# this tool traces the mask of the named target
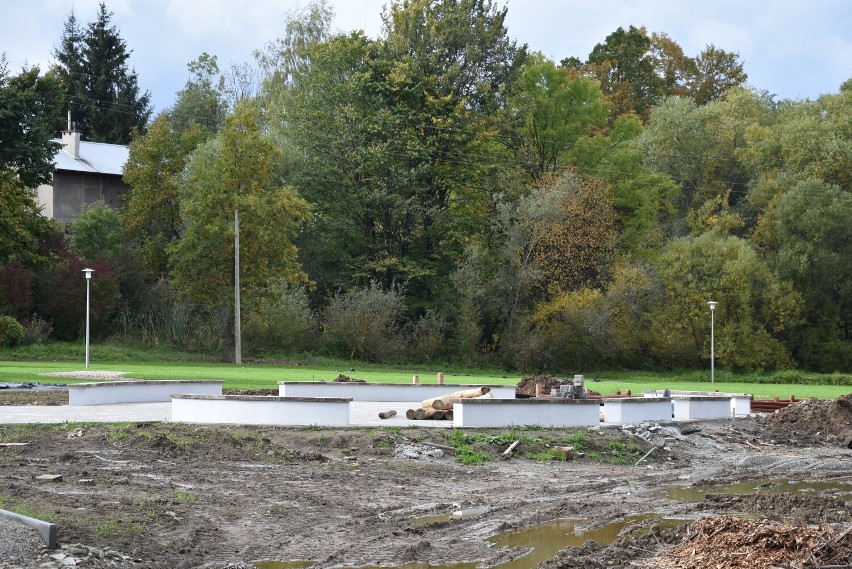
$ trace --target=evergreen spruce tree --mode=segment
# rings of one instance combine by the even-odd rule
[[[83,33],[73,9],[64,25],[60,47],[54,49],[53,54],[58,64],[54,67],[56,74],[64,86],[67,109],[71,110],[74,123],[80,127],[88,126],[89,122],[87,114],[89,106],[83,105],[83,98],[85,91],[85,83],[86,75],[84,62],[82,56]]]
[[[85,31],[81,30],[73,11],[66,22],[63,32],[61,47],[54,51],[59,75],[65,85],[73,122],[87,140],[117,144],[128,144],[134,129],[144,131],[151,113],[149,93],[140,94],[136,73],[126,65],[130,52],[115,26],[110,25],[112,12],[107,11],[105,4],[101,2],[96,20],[88,24]]]

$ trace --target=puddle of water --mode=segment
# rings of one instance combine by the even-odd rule
[[[580,527],[584,520],[561,520],[495,536],[486,540],[489,544],[499,547],[523,547],[532,548],[529,553],[515,560],[499,565],[494,569],[531,569],[555,556],[559,551],[568,546],[577,547],[590,540],[602,545],[608,545],[614,542],[624,528],[649,519],[659,520],[661,528],[674,528],[687,520],[664,518],[658,514],[641,514],[627,517],[615,522],[597,528],[587,529]],[[413,563],[397,566],[393,569],[476,569],[478,562],[442,565],[431,565],[427,563]],[[412,523],[427,523],[431,521],[447,520],[456,517],[463,517],[463,513],[468,512],[468,518],[483,514],[488,508],[474,508],[457,512],[459,516],[449,514],[419,518]],[[273,562],[255,562],[257,569],[299,569],[309,566],[311,562]],[[358,569],[388,569],[376,566],[358,567]],[[433,519],[423,522],[428,517]]]
[[[441,565],[431,565],[427,563],[415,562],[414,563],[410,563],[393,567],[393,569],[476,569],[479,562],[460,563]],[[358,569],[389,569],[388,567],[374,566],[359,567]]]
[[[666,491],[665,494],[669,499],[685,501],[703,501],[706,495],[710,493],[745,495],[759,493],[768,493],[772,494],[785,493],[807,494],[812,493],[823,493],[833,495],[841,499],[848,500],[852,499],[852,484],[832,481],[820,482],[811,482],[776,479],[735,483],[730,485],[724,485],[689,488],[680,487]]]
[[[479,507],[455,511],[449,514],[441,514],[418,517],[412,521],[412,525],[416,526],[434,522],[442,522],[457,519],[467,519],[480,516],[488,511],[488,507]]]
[[[602,545],[608,545],[614,542],[623,528],[650,519],[658,519],[663,527],[675,527],[685,521],[674,519],[664,519],[658,514],[642,514],[630,516],[618,521],[597,528],[585,529],[579,526],[584,520],[562,520],[496,536],[488,539],[488,542],[500,547],[529,547],[533,550],[528,554],[516,560],[497,566],[501,569],[529,569],[552,558],[562,549],[569,546],[578,547],[590,540]]]

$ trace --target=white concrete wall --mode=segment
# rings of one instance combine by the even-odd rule
[[[731,411],[738,417],[744,417],[751,413],[751,403],[753,399],[753,395],[744,393],[735,393],[712,391],[693,391],[675,390],[670,392],[671,397],[680,396],[721,396],[730,397]],[[657,397],[662,396],[664,390],[643,391],[643,397]]]
[[[507,400],[493,399],[453,399],[453,427],[488,427],[529,426],[566,427],[581,427],[598,426],[600,421],[600,400],[578,400],[558,398],[532,398]]]
[[[603,405],[604,420],[606,423],[619,424],[640,423],[644,421],[671,421],[673,415],[671,398],[659,397],[631,397],[627,398],[603,398]]]
[[[368,383],[346,382],[285,382],[278,382],[279,396],[286,397],[339,397],[350,398],[354,401],[397,402],[421,402],[426,399],[443,396],[458,391],[479,388],[483,385],[459,385]],[[488,385],[490,392],[495,399],[515,399],[515,386],[495,385]]]
[[[172,399],[172,421],[205,424],[232,424],[286,426],[308,426],[312,425],[337,426],[349,426],[349,407],[350,399],[338,398],[294,398],[267,396],[255,396],[223,395],[215,396],[180,394],[173,394]]]
[[[171,393],[184,393],[214,395],[221,395],[224,381],[218,380],[177,380],[147,381],[139,380],[137,381],[115,381],[69,384],[69,405],[76,406],[149,402],[167,402],[171,400]]]
[[[714,419],[727,418],[731,417],[731,398],[727,397],[680,396],[672,398],[674,411],[674,420],[697,419]]]
[[[37,205],[41,208],[41,212],[43,216],[49,219],[52,219],[54,214],[53,195],[54,190],[52,185],[45,185],[37,186],[36,193],[36,197]]]

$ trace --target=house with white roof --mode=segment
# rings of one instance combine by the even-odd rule
[[[73,221],[80,213],[82,206],[99,200],[114,208],[119,208],[121,197],[130,189],[122,180],[123,169],[129,155],[129,150],[127,146],[82,141],[80,130],[63,130],[61,139],[54,139],[63,145],[57,152],[54,161],[53,183],[49,185],[42,185],[37,188],[37,200],[45,216],[64,223]]]

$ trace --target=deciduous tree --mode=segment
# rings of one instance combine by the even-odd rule
[[[673,218],[675,201],[681,191],[668,175],[654,171],[644,164],[644,157],[638,141],[643,128],[637,116],[631,114],[618,117],[609,133],[580,138],[572,149],[570,161],[587,175],[604,180],[608,185],[609,196],[617,216],[618,232],[623,256],[653,257],[666,240],[665,228]]]
[[[731,369],[757,369],[784,368],[793,364],[788,350],[781,341],[785,333],[798,325],[802,299],[789,282],[779,278],[757,254],[756,249],[747,241],[714,230],[697,237],[680,238],[670,243],[658,260],[657,269],[666,288],[666,301],[654,312],[652,351],[659,360],[670,365],[708,365],[710,333],[708,301],[717,301],[715,335],[716,340],[715,351],[719,363]]]
[[[665,95],[665,81],[656,72],[653,58],[650,53],[651,41],[644,29],[631,26],[626,31],[620,27],[606,38],[603,43],[596,44],[590,53],[584,70],[600,81],[602,89],[613,107],[614,116],[634,112],[645,118],[660,98]]]
[[[182,90],[177,93],[177,99],[174,105],[165,112],[175,130],[180,133],[195,125],[208,133],[218,132],[221,128],[227,115],[227,106],[222,93],[223,85],[223,79],[220,74],[216,56],[204,52],[196,59],[186,65],[190,73],[190,78]]]
[[[310,64],[297,74],[292,113],[288,113],[290,130],[306,160],[293,178],[317,212],[305,237],[305,264],[324,292],[377,280],[387,288],[396,282],[412,292],[408,301],[417,308],[427,308],[446,288],[449,273],[466,240],[484,230],[499,174],[505,167],[506,150],[499,142],[499,117],[526,52],[506,37],[505,12],[482,0],[447,1],[417,0],[392,3],[385,14],[385,37],[372,42],[360,34],[336,36],[310,50]]]
[[[79,217],[69,226],[70,240],[71,247],[85,260],[110,262],[120,254],[124,246],[124,242],[120,219],[118,213],[102,201],[84,204]]]
[[[240,236],[241,284],[247,298],[275,281],[294,283],[305,280],[293,241],[297,227],[308,215],[307,204],[292,188],[280,185],[276,170],[282,158],[281,152],[264,136],[263,118],[256,106],[244,102],[239,104],[219,135],[198,148],[187,165],[179,184],[181,194],[180,211],[185,229],[183,236],[169,248],[174,286],[185,296],[211,309],[220,308],[227,314],[223,327],[225,331],[223,360],[230,361],[233,344],[234,268],[234,212],[239,209],[241,221]]]
[[[516,96],[511,101],[512,112],[519,124],[520,136],[517,150],[526,170],[535,182],[567,164],[566,155],[580,136],[591,134],[590,128],[605,126],[609,110],[600,88],[590,79],[582,77],[570,77],[566,69],[558,67],[540,53],[532,53],[523,67],[521,73],[521,84]]]
[[[720,98],[731,89],[744,86],[748,78],[738,54],[734,52],[727,52],[710,44],[694,59],[686,83],[688,94],[699,106]]]
[[[205,132],[199,126],[189,125],[184,131],[176,131],[167,117],[162,115],[153,122],[149,131],[133,140],[130,145],[128,161],[125,166],[123,179],[131,188],[125,198],[121,212],[122,222],[130,238],[137,241],[141,247],[147,268],[155,277],[164,277],[168,271],[166,250],[169,244],[180,237],[184,229],[180,211],[180,199],[177,176],[182,173],[191,152],[205,139]]]
[[[52,141],[57,118],[57,109],[61,100],[61,84],[51,75],[42,76],[38,68],[23,69],[18,75],[10,75],[4,57],[0,57],[0,265],[12,260],[30,267],[44,260],[39,243],[54,231],[53,225],[41,215],[35,197],[35,189],[38,185],[52,182],[53,158],[59,145]]]
[[[852,194],[835,186],[812,179],[799,182],[789,191],[778,197],[761,220],[758,236],[761,243],[770,255],[772,264],[780,276],[791,281],[804,298],[803,314],[805,326],[790,335],[794,353],[804,365],[827,372],[846,369],[852,364]]]

